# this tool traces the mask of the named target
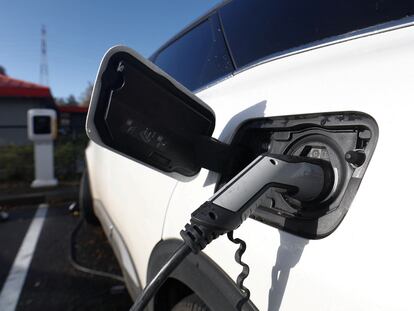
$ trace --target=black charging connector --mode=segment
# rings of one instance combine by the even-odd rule
[[[190,222],[180,234],[183,239],[193,252],[197,253],[219,236],[236,229],[252,214],[258,204],[257,200],[267,189],[272,188],[302,202],[322,202],[332,191],[334,183],[334,172],[329,162],[322,160],[302,157],[265,154],[260,156],[225,185],[208,200],[192,213]]]
[[[196,254],[206,247],[210,242],[222,235],[238,228],[251,214],[257,206],[257,200],[267,189],[272,188],[302,202],[321,202],[331,193],[334,183],[334,175],[333,170],[329,162],[323,160],[301,157],[264,154],[257,158],[225,185],[208,200],[192,213],[190,221],[180,233],[184,242],[180,248],[176,251],[156,276],[147,286],[129,311],[142,311],[146,305],[170,274],[188,254],[192,252]]]

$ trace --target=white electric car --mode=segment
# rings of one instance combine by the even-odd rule
[[[269,150],[283,154],[294,154],[326,159],[332,163],[337,179],[331,205],[313,209],[300,206],[282,195],[263,202],[255,212],[234,234],[246,242],[247,248],[242,260],[250,266],[250,273],[244,284],[251,292],[250,302],[244,306],[245,310],[413,310],[414,253],[413,232],[414,206],[411,200],[414,146],[412,142],[414,103],[414,0],[265,1],[234,0],[223,2],[193,23],[155,52],[150,60],[208,104],[215,113],[216,122],[213,137],[247,151],[234,156],[229,163],[218,163],[216,173],[203,168],[191,181],[181,182],[90,142],[86,151],[87,169],[81,184],[81,205],[87,219],[93,221],[96,214],[110,241],[122,268],[130,294],[134,299],[175,249],[181,240],[180,231],[189,220],[191,213],[220,187],[259,154]],[[241,297],[235,281],[242,268],[233,259],[238,247],[223,236],[213,242],[198,256],[190,255],[170,277],[157,294],[150,308],[155,311],[174,310],[233,310]]]

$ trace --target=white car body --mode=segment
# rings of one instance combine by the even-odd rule
[[[414,170],[411,161],[414,149],[411,139],[414,109],[414,24],[408,21],[388,28],[316,46],[264,61],[239,72],[196,93],[216,113],[216,126],[213,136],[224,142],[229,142],[237,126],[248,118],[339,111],[362,111],[372,116],[378,123],[380,134],[377,146],[360,188],[345,219],[336,231],[322,240],[308,240],[284,232],[251,219],[247,220],[234,234],[247,242],[247,250],[243,258],[252,271],[244,284],[250,289],[252,302],[261,310],[410,310],[413,304],[411,295],[414,277],[414,259],[412,223],[414,211],[410,197],[413,185]],[[96,145],[90,142],[86,154],[95,210],[110,237],[112,228],[117,229],[125,247],[120,263],[136,284],[146,285],[149,258],[159,240],[180,239],[179,232],[189,220],[191,212],[213,194],[217,176],[204,169],[191,182],[180,182]],[[234,260],[235,245],[222,236],[203,251],[234,280],[242,269]]]

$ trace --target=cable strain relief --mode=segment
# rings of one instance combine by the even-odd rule
[[[181,230],[180,234],[182,238],[186,244],[191,249],[193,253],[197,254],[202,250],[214,239],[219,235],[216,234],[208,230],[202,226],[195,224],[186,224],[184,230]]]

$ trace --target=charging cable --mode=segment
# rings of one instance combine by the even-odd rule
[[[145,288],[129,311],[143,311],[147,304],[174,270],[189,253],[197,254],[212,241],[221,235],[231,232],[239,227],[259,205],[258,198],[271,187],[280,193],[284,193],[301,202],[322,202],[332,191],[334,183],[334,175],[333,170],[329,162],[322,160],[302,157],[268,154],[263,154],[257,158],[218,191],[207,201],[191,214],[191,220],[180,233],[184,242],[176,251],[155,277]],[[243,289],[243,277],[238,281],[239,287]],[[237,243],[243,241],[235,239],[230,233],[229,238]],[[244,296],[249,295],[248,291],[244,291]],[[241,264],[241,253],[239,260]]]
[[[76,237],[81,227],[84,222],[84,218],[83,217],[79,219],[79,220],[72,232],[71,232],[69,244],[70,244],[69,249],[69,261],[72,266],[77,270],[86,273],[97,276],[102,277],[108,278],[124,283],[124,278],[120,275],[113,274],[108,272],[92,269],[84,266],[79,263],[78,262],[76,258],[76,252],[75,248],[76,242],[75,244]]]

